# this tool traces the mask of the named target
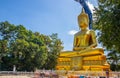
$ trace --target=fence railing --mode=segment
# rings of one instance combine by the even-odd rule
[[[102,76],[106,77],[107,75],[105,71],[72,71],[58,70],[60,71],[56,70],[40,70],[38,71],[37,72],[38,73],[40,74],[38,75],[47,76],[47,77],[51,76],[51,74],[55,76],[56,75],[60,76],[58,77],[65,76],[67,77],[68,76],[80,75],[78,76],[92,76],[97,77]],[[36,75],[36,72],[26,72],[18,71],[15,72],[11,71],[0,71],[0,76],[5,75],[23,75],[32,76]],[[109,77],[111,77],[120,78],[120,72],[109,72]]]
[[[16,71],[17,72],[11,71],[0,71],[0,75],[34,75],[34,72],[28,72]]]
[[[61,70],[63,71],[59,70],[61,71],[55,71],[60,75],[62,75],[67,76],[65,75],[70,76],[78,75],[81,76],[79,75],[84,76],[92,76],[96,77],[103,76],[103,78],[106,77],[107,78],[107,76],[116,78],[120,78],[120,72],[116,72],[112,71],[111,72],[101,71],[69,71]]]

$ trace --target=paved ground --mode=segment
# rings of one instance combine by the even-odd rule
[[[31,78],[33,77],[23,76],[0,76],[0,78]]]

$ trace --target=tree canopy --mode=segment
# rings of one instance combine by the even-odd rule
[[[120,29],[120,0],[98,0],[98,8],[96,8],[95,16],[96,16],[94,23],[95,24],[94,28],[100,31],[98,34],[98,38],[99,36],[98,41],[105,47],[106,47],[107,50],[110,50],[109,54],[108,52],[108,57],[111,57],[111,60],[115,60],[115,61],[117,60],[112,57],[113,56],[117,56],[114,54],[119,54],[120,56],[120,33],[119,35]],[[120,59],[117,59],[118,62]],[[116,63],[118,63],[117,61]]]
[[[110,49],[114,47],[114,49],[119,50],[120,50],[120,43],[119,45],[120,41],[120,34],[119,36],[120,29],[119,31],[120,27],[120,17],[119,19],[120,15],[120,1],[118,0],[98,0],[98,9],[96,11],[96,16],[97,18],[95,22],[96,23],[96,27],[95,28],[101,31],[99,39],[100,42],[103,42],[103,46],[106,46],[107,49]]]
[[[60,51],[63,49],[62,42],[58,37],[58,35],[56,33],[48,36],[48,35],[41,34],[38,32],[32,32],[31,30],[27,30],[23,25],[17,25],[17,26],[6,21],[7,22],[0,22],[0,58],[0,70],[13,70],[13,66],[15,65],[19,71],[34,71],[37,67],[37,69],[48,68],[46,69],[51,69],[55,68],[56,62],[58,56]],[[52,65],[51,66],[48,64],[46,63],[51,63],[52,61]]]

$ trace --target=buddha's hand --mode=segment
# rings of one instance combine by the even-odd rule
[[[93,47],[90,46],[88,47],[85,48],[87,49],[91,49]]]
[[[73,50],[75,51],[79,51],[87,49],[87,47],[74,47]]]

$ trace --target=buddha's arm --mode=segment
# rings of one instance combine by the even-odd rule
[[[77,44],[78,40],[75,36],[74,38],[74,41],[73,46],[76,47],[78,46],[78,42]]]
[[[74,36],[73,50],[76,51],[78,48],[79,46],[78,42],[79,44],[79,39],[76,38],[78,37]]]
[[[93,48],[97,46],[97,42],[95,33],[92,29],[90,32],[92,40],[92,44],[88,47]]]
[[[74,36],[74,38],[73,47],[77,46],[76,45],[76,40]]]

